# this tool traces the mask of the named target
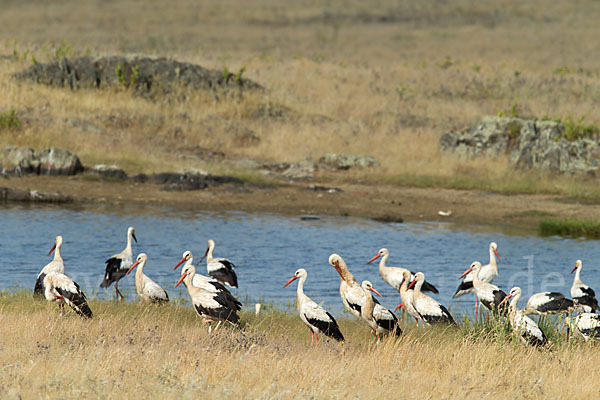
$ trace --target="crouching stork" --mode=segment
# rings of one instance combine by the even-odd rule
[[[92,312],[87,303],[87,299],[85,295],[81,290],[78,284],[69,277],[59,272],[51,272],[46,275],[43,282],[45,298],[50,302],[55,301],[59,304],[61,315],[64,315],[64,305],[65,303],[71,307],[78,315],[89,318],[92,318]]]
[[[334,317],[322,307],[317,304],[305,294],[303,290],[304,284],[307,278],[307,271],[301,267],[295,273],[293,277],[283,286],[284,288],[294,281],[298,279],[297,294],[297,307],[301,320],[308,326],[311,331],[311,346],[315,339],[319,341],[319,334],[322,334],[335,340],[343,343],[344,338]]]
[[[508,314],[510,324],[514,332],[518,335],[523,343],[534,346],[547,346],[548,342],[546,336],[536,323],[521,310],[518,310],[517,306],[522,292],[519,287],[513,287],[505,298],[501,301],[500,305],[502,305],[510,299],[512,298],[509,308]]]
[[[208,246],[204,255],[200,260],[200,262],[206,257],[207,269],[208,274],[220,282],[233,288],[238,288],[238,282],[234,264],[229,260],[225,258],[219,258],[213,257],[213,251],[215,247],[215,242],[212,240],[208,240]]]
[[[361,309],[361,318],[370,326],[377,336],[377,344],[380,343],[380,338],[381,334],[390,333],[399,336],[403,333],[398,323],[398,320],[394,313],[388,309],[375,302],[371,292],[372,292],[382,297],[380,293],[375,289],[370,281],[363,281],[360,288],[363,290],[365,301]]]

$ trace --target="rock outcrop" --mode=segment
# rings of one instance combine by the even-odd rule
[[[590,138],[580,138],[570,141],[565,138],[564,127],[560,122],[545,120],[529,120],[518,118],[484,117],[479,123],[470,129],[462,132],[452,132],[444,134],[439,141],[442,149],[453,152],[463,157],[469,158],[482,156],[489,157],[508,156],[510,163],[516,168],[524,170],[535,169],[556,173],[585,174],[600,176],[600,145],[597,140]]]
[[[73,175],[83,171],[83,167],[78,156],[66,150],[55,148],[36,150],[27,147],[5,146],[0,151],[0,163],[2,174],[19,175],[33,174],[42,175]]]
[[[164,58],[136,57],[121,57],[113,56],[93,59],[89,57],[82,57],[69,59],[65,58],[46,64],[38,63],[15,75],[17,79],[29,80],[42,84],[58,87],[68,87],[72,89],[89,88],[126,87],[134,89],[136,93],[145,95],[170,92],[178,87],[197,90],[202,89],[263,89],[260,85],[241,76],[243,71],[236,74],[225,71],[212,70],[193,64],[180,62]]]

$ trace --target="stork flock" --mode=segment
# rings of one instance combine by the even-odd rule
[[[578,259],[571,273],[575,273],[571,291],[572,300],[557,292],[543,292],[532,295],[523,310],[517,309],[522,292],[519,287],[513,287],[508,294],[491,282],[498,276],[499,253],[497,243],[491,242],[489,246],[490,263],[483,265],[476,260],[460,276],[461,282],[452,298],[456,298],[471,293],[475,293],[475,319],[479,313],[479,303],[495,318],[506,318],[513,330],[524,343],[536,346],[546,346],[548,341],[544,333],[530,315],[565,314],[577,311],[577,316],[564,318],[567,329],[578,332],[586,339],[600,339],[600,309],[594,290],[581,281],[582,262]],[[359,284],[340,255],[332,253],[328,261],[340,276],[339,292],[344,308],[358,320],[364,321],[380,343],[381,335],[402,336],[402,329],[394,312],[401,308],[422,327],[440,324],[451,326],[457,325],[447,308],[425,292],[439,294],[438,289],[425,279],[425,273],[387,265],[390,253],[385,247],[365,263],[368,265],[379,258],[379,272],[384,281],[398,291],[402,301],[393,312],[381,304],[373,294],[383,297],[368,279]],[[203,321],[209,323],[209,333],[212,329],[211,322],[217,322],[217,328],[223,323],[239,326],[239,315],[242,305],[227,287],[238,288],[235,266],[229,259],[213,257],[215,242],[209,239],[207,249],[199,263],[205,258],[208,276],[197,273],[192,252],[186,250],[173,269],[175,270],[183,264],[177,286],[183,283],[186,287],[194,308]],[[43,294],[48,301],[57,302],[62,316],[65,303],[81,316],[92,318],[92,312],[79,285],[65,274],[65,266],[61,256],[62,236],[57,236],[48,256],[54,252],[54,258],[38,273],[33,294]],[[117,300],[125,298],[118,288],[118,281],[138,267],[135,274],[135,285],[138,296],[143,302],[162,303],[170,301],[167,292],[143,272],[149,257],[141,252],[133,262],[132,241],[137,242],[134,227],[127,229],[127,244],[124,250],[107,259],[104,277],[100,287],[107,288],[114,283]],[[311,344],[322,336],[344,343],[344,337],[336,320],[330,313],[303,292],[308,273],[300,267],[283,287],[297,280],[297,308],[301,319],[311,330]]]

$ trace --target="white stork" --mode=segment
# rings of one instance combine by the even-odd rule
[[[505,298],[501,301],[500,306],[512,298],[509,308],[509,320],[513,330],[520,338],[523,343],[534,346],[545,346],[548,344],[546,336],[536,323],[521,310],[517,310],[517,305],[521,295],[521,289],[518,287],[513,287]]]
[[[319,341],[319,333],[323,334],[343,343],[344,338],[334,317],[322,307],[305,295],[303,290],[304,284],[307,278],[307,271],[301,267],[295,273],[293,277],[283,286],[284,288],[297,279],[299,280],[297,290],[297,307],[301,320],[311,329],[311,346],[316,338],[317,342]]]
[[[528,299],[524,312],[526,314],[536,314],[540,315],[549,314],[553,314],[570,311],[568,310],[573,307],[573,300],[567,298],[562,294],[558,292],[541,292],[533,295]]]
[[[582,266],[582,261],[577,259],[576,264],[571,273],[575,272],[575,275],[571,289],[571,295],[575,303],[581,307],[586,312],[595,312],[600,310],[600,307],[596,298],[594,290],[582,282],[580,277]]]
[[[34,295],[40,295],[44,294],[44,280],[46,276],[50,273],[54,272],[64,274],[65,268],[63,260],[61,256],[61,249],[63,242],[62,236],[57,236],[54,243],[52,248],[48,253],[49,256],[54,250],[54,256],[53,260],[44,267],[37,276],[34,288]]]
[[[411,272],[407,270],[403,271],[403,279],[401,282],[400,288],[399,290],[402,301],[402,303],[398,305],[394,311],[396,311],[400,308],[404,308],[408,314],[414,318],[418,325],[420,320],[424,326],[424,322],[419,314],[413,305],[413,301],[414,289],[407,289],[412,276]]]
[[[168,302],[169,298],[167,292],[156,283],[143,273],[147,260],[147,255],[144,253],[140,253],[137,258],[135,263],[130,267],[126,274],[129,274],[135,267],[139,265],[135,276],[136,290],[142,301],[157,303]]]
[[[207,277],[196,272],[194,275],[192,284],[197,287],[207,291],[208,292],[221,295],[228,303],[231,308],[240,311],[242,305],[230,292],[222,283],[211,277]],[[182,271],[188,266],[193,264],[193,255],[191,251],[185,251],[182,256],[182,257],[174,268],[175,271],[181,264],[185,262],[184,266],[182,267]]]
[[[43,282],[45,298],[50,302],[54,301],[58,302],[61,311],[61,315],[64,315],[64,303],[68,304],[77,314],[88,318],[92,318],[92,312],[87,303],[86,295],[81,290],[78,284],[69,277],[59,272],[50,272],[45,275]]]
[[[404,271],[408,271],[411,275],[410,281],[414,280],[414,272],[404,268],[396,267],[389,267],[385,265],[389,257],[389,251],[385,248],[381,248],[378,253],[367,262],[368,264],[381,257],[379,264],[379,272],[382,278],[391,286],[400,292],[400,286],[403,279],[403,275]],[[423,285],[422,291],[429,291],[437,294],[439,293],[436,287],[426,281]]]
[[[124,300],[124,297],[118,288],[118,281],[127,274],[127,272],[133,263],[132,242],[132,238],[137,244],[137,239],[135,235],[135,231],[133,227],[129,227],[127,231],[127,244],[125,248],[122,252],[115,254],[105,261],[106,267],[104,280],[100,285],[101,288],[108,288],[114,281],[117,300],[119,297]]]
[[[377,337],[377,343],[380,343],[380,335],[384,333],[392,333],[399,337],[402,333],[402,331],[398,323],[398,320],[394,313],[379,304],[375,302],[371,292],[375,293],[381,297],[381,294],[375,289],[370,281],[363,281],[361,285],[364,294],[365,300],[364,304],[361,308],[361,317],[375,333]]]
[[[495,278],[498,274],[498,267],[496,259],[500,262],[500,258],[497,249],[497,245],[495,242],[491,242],[489,246],[489,256],[490,260],[489,264],[482,266],[479,273],[479,279],[484,282],[488,283],[492,283]],[[465,276],[464,274],[458,279],[465,278],[460,284],[453,296],[454,299],[469,293],[473,293],[475,291],[473,287],[473,273],[470,273]],[[478,303],[476,297],[475,310],[475,318],[477,318],[478,310]]]
[[[487,282],[482,281],[479,277],[479,273],[482,267],[480,262],[476,261],[471,264],[471,265],[459,278],[459,279],[472,272],[473,274],[473,288],[479,301],[491,312],[495,312],[499,310],[499,306],[506,296],[506,293],[497,286]]]
[[[212,293],[199,287],[194,286],[193,281],[196,273],[194,266],[190,264],[187,264],[182,270],[180,278],[175,286],[175,288],[183,281],[197,313],[201,317],[203,322],[210,321],[218,321],[217,328],[221,322],[225,321],[237,326],[239,323],[239,317],[236,312],[236,309],[230,307],[229,303],[222,293]],[[209,325],[209,333],[211,328]]]
[[[207,270],[208,274],[220,282],[233,288],[238,288],[237,276],[235,270],[235,265],[229,260],[225,258],[217,258],[213,257],[213,251],[216,243],[212,240],[208,240],[208,246],[204,255],[200,260],[200,263],[206,256]]]
[[[586,342],[590,339],[600,340],[600,315],[593,313],[581,313],[572,318],[568,317],[564,319],[568,329],[577,330],[583,337]]]
[[[452,316],[445,306],[423,293],[421,289],[425,278],[424,274],[421,272],[415,273],[415,278],[413,282],[411,282],[408,288],[414,287],[414,291],[412,301],[413,306],[421,318],[421,320],[431,325],[432,324],[444,323],[449,324],[456,324]]]

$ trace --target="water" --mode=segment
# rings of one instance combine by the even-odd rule
[[[409,267],[414,271],[423,271],[428,281],[436,285],[440,292],[435,298],[456,313],[471,312],[474,298],[471,294],[455,300],[451,298],[458,284],[457,278],[474,259],[488,263],[488,246],[491,240],[497,242],[502,262],[499,266],[500,274],[495,283],[507,292],[513,284],[521,286],[525,297],[543,290],[561,291],[568,296],[573,277],[570,272],[577,259],[583,259],[582,280],[592,287],[600,290],[600,276],[597,261],[600,251],[596,241],[552,237],[542,238],[522,232],[518,234],[488,227],[467,227],[446,223],[386,224],[364,219],[345,217],[321,217],[317,220],[304,221],[299,218],[265,213],[221,212],[184,212],[169,208],[118,206],[107,206],[91,208],[62,208],[47,206],[2,205],[0,209],[0,289],[32,289],[38,272],[52,259],[47,254],[58,234],[64,237],[62,252],[67,274],[79,283],[89,297],[113,298],[115,289],[105,290],[99,288],[105,269],[104,260],[125,248],[127,226],[135,226],[138,244],[134,244],[134,256],[142,251],[148,254],[148,263],[144,272],[167,290],[171,298],[187,297],[186,289],[172,289],[179,277],[179,271],[172,270],[185,250],[192,250],[197,260],[204,254],[207,239],[213,238],[216,243],[215,256],[228,258],[236,264],[240,288],[233,293],[252,302],[272,302],[285,309],[294,303],[296,283],[284,289],[283,285],[300,266],[308,270],[308,279],[304,289],[308,295],[338,316],[343,309],[338,293],[339,275],[328,263],[329,254],[336,252],[342,256],[359,282],[368,278],[383,295],[382,303],[392,309],[400,302],[399,294],[381,279],[376,265],[364,265],[383,246],[392,252],[387,265]],[[134,277],[133,273],[120,281],[120,288],[130,300],[135,299]],[[206,274],[204,263],[198,270]]]

